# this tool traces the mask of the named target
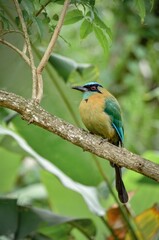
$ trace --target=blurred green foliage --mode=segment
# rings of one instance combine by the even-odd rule
[[[71,90],[71,84],[98,80],[116,96],[120,103],[123,111],[125,130],[125,148],[158,163],[159,155],[158,143],[159,139],[159,89],[158,85],[159,53],[159,1],[134,1],[128,0],[122,1],[80,1],[73,1],[58,40],[55,47],[54,52],[62,56],[65,61],[54,58],[54,62],[48,64],[43,75],[44,81],[44,95],[41,105],[48,111],[78,126],[83,127],[78,110],[78,106],[81,96]],[[43,170],[39,171],[37,164],[27,168],[24,163],[24,157],[28,156],[13,139],[0,135],[0,174],[0,182],[4,184],[0,186],[1,197],[8,193],[12,194],[18,190],[37,183],[44,187],[47,193],[39,191],[36,197],[29,200],[33,205],[48,208],[59,214],[93,219],[98,230],[95,238],[101,240],[110,234],[98,217],[93,215],[88,209],[80,195],[64,187],[55,176]],[[108,163],[102,159],[96,158],[96,160],[89,154],[44,130],[25,123],[18,115],[9,122],[8,127],[22,136],[37,153],[50,161],[76,182],[83,184],[97,187],[102,205],[107,208],[111,206],[114,201],[110,195],[99,170],[97,160],[110,181],[114,181],[114,174]],[[54,30],[58,20],[63,1],[38,1],[22,0],[23,15],[27,24],[35,55],[36,64],[42,55],[41,48],[45,49]],[[0,88],[30,98],[32,85],[30,69],[16,53],[6,46],[0,44],[1,61],[0,68],[1,77],[0,82]],[[128,191],[132,191],[131,208],[137,214],[152,206],[154,203],[158,202],[159,192],[157,183],[131,171],[125,170],[124,179]],[[12,1],[0,0],[0,22],[2,29],[0,36],[21,49],[23,48],[23,39],[20,33],[8,33],[12,29],[20,29],[19,21]],[[12,113],[8,110],[0,109],[0,124],[5,125],[4,120]],[[74,237],[81,240],[87,237],[78,232],[73,232]],[[40,3],[45,7],[39,12]],[[16,194],[17,198],[20,199],[20,194]],[[64,64],[66,72],[63,71]]]

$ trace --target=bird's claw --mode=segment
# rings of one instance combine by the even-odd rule
[[[105,138],[102,137],[99,144],[100,145],[106,142],[108,142],[108,140],[109,139]]]

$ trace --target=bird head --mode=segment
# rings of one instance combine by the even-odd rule
[[[102,85],[98,84],[100,83],[94,82],[89,82],[82,86],[76,86],[72,87],[73,89],[78,90],[84,93],[83,98],[85,99],[89,99],[87,98],[93,94],[98,93],[102,93],[100,89],[103,88]]]

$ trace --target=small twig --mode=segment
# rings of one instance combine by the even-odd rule
[[[82,226],[81,228],[79,224],[76,224],[76,221],[73,221],[69,223],[70,225],[76,228],[84,235],[86,239],[91,240],[95,239],[94,238],[93,236],[89,236],[91,235],[86,231],[88,230],[85,230]]]
[[[49,44],[40,62],[38,67],[37,68],[37,73],[38,75],[41,74],[53,50],[53,48],[55,44],[61,29],[64,19],[64,18],[66,14],[66,12],[70,3],[70,0],[65,0],[64,4],[60,17],[53,34]]]
[[[42,6],[35,15],[37,17],[46,7],[46,6],[52,1],[48,0],[48,2],[47,2],[43,5]]]
[[[7,41],[3,39],[0,39],[0,42],[5,45],[9,47],[15,51],[23,58],[26,63],[30,66],[30,60],[29,59],[24,52],[21,51],[16,47]]]
[[[36,71],[36,67],[35,67],[33,55],[31,47],[30,40],[28,34],[27,29],[23,16],[18,0],[14,0],[14,3],[20,20],[22,27],[27,48],[30,61],[30,65],[32,70],[33,89],[32,90],[32,98],[33,100],[37,100],[38,90],[38,83],[37,83],[38,81]]]
[[[0,35],[0,37],[1,37],[7,34],[13,33],[17,33],[23,35],[21,36],[25,36],[23,34],[23,32],[16,30],[5,30],[7,31],[3,31]]]
[[[36,18],[39,14],[40,16],[40,14],[46,7],[51,1],[52,0],[48,0],[48,2],[47,2],[43,5],[41,7],[36,13],[35,16]],[[29,22],[27,25],[27,27],[30,27],[32,25],[33,21],[31,18]]]
[[[114,192],[111,184],[105,173],[102,168],[99,161],[98,160],[96,155],[93,155],[93,157],[95,161],[99,171],[101,174],[106,183],[110,193],[111,193],[115,201],[118,205],[122,216],[125,221],[125,222],[130,230],[130,232],[134,240],[137,239],[136,232],[134,230],[134,224],[136,228],[138,227],[136,223],[130,214],[129,218],[125,210],[119,200]],[[139,231],[138,231],[139,233],[141,232]]]
[[[37,68],[36,67],[34,61],[31,45],[29,37],[27,30],[27,27],[25,22],[23,16],[18,0],[13,0],[22,26],[22,34],[24,34],[25,42],[26,46],[24,45],[23,51],[21,51],[17,48],[11,44],[4,40],[1,40],[2,43],[8,46],[19,53],[23,58],[29,65],[31,67],[32,73],[32,79],[33,83],[32,92],[32,100],[36,102],[36,103],[40,103],[43,93],[43,85],[42,72],[47,63],[57,39],[63,23],[66,12],[70,3],[70,0],[65,0],[63,8],[58,22],[56,27],[49,44]],[[37,14],[41,12],[44,7],[42,8],[41,8]],[[26,53],[28,50],[28,58],[26,54]],[[48,0],[47,5],[49,2]]]
[[[112,235],[114,240],[118,240],[118,238],[114,230],[110,225],[108,221],[107,221],[105,217],[101,216],[100,218],[104,224],[109,230]]]

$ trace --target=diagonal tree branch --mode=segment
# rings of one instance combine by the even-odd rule
[[[108,160],[111,162],[134,171],[142,174],[150,178],[159,182],[159,165],[154,163],[139,156],[130,152],[124,148],[120,148],[113,145],[105,141],[101,141],[101,137],[91,134],[70,124],[63,120],[46,112],[43,108],[29,100],[27,100],[22,97],[12,93],[7,92],[0,90],[0,106],[8,108],[13,110],[21,114],[22,118],[30,123],[37,125],[47,130],[76,145],[80,147],[84,150],[92,153],[100,157]]]
[[[65,0],[62,11],[59,18],[58,22],[56,26],[53,34],[50,41],[48,46],[40,62],[38,67],[37,68],[37,73],[40,74],[41,74],[43,70],[46,65],[51,54],[58,37],[63,24],[64,19],[68,8],[70,3],[70,0]]]
[[[15,51],[23,58],[26,63],[30,66],[30,60],[29,59],[24,52],[20,50],[12,44],[5,40],[0,38],[0,43],[1,43],[7,46]]]
[[[60,15],[60,17],[50,41],[46,50],[36,70],[38,82],[38,89],[37,102],[40,102],[41,99],[43,94],[43,85],[42,72],[47,63],[50,56],[52,52],[58,37],[60,31],[64,20],[65,15],[70,3],[70,0],[65,0],[62,11]]]
[[[16,51],[29,65],[31,69],[32,75],[32,80],[33,84],[32,91],[32,99],[34,103],[40,103],[41,100],[43,95],[43,83],[42,72],[47,63],[50,56],[52,52],[58,37],[63,24],[64,18],[65,16],[70,3],[70,0],[65,0],[64,3],[59,19],[59,20],[55,28],[55,30],[53,34],[46,50],[37,68],[35,65],[34,58],[30,40],[27,29],[27,26],[24,19],[22,9],[20,8],[20,4],[18,0],[13,0],[15,7],[19,17],[22,28],[22,32],[18,31],[14,31],[12,30],[4,32],[1,36],[5,35],[5,34],[13,32],[20,33],[24,35],[25,43],[23,50],[24,51],[21,51],[16,47],[13,45],[2,39],[0,39],[0,43],[4,44],[9,47]],[[37,13],[36,15],[38,15],[42,10],[45,6],[49,4],[49,0]],[[26,51],[27,49],[28,56],[26,55]]]
[[[30,65],[32,72],[32,79],[33,83],[32,94],[32,99],[35,100],[39,100],[37,96],[38,96],[38,85],[39,85],[37,76],[36,71],[36,66],[35,66],[33,54],[31,46],[30,39],[28,33],[26,24],[23,17],[22,11],[19,4],[18,0],[13,0],[19,17],[21,24],[23,33],[24,33],[25,42],[27,47],[29,59],[30,59]]]

